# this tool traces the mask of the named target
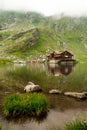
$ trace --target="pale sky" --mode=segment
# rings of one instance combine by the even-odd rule
[[[0,9],[9,10],[18,10],[31,11],[35,11],[43,14],[47,16],[55,14],[60,14],[62,13],[74,15],[87,15],[87,0],[0,0]]]

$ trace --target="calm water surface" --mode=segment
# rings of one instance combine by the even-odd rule
[[[49,90],[56,88],[63,91],[75,91],[80,92],[87,91],[87,63],[81,63],[74,65],[62,65],[60,66],[52,64],[51,65],[45,64],[40,64],[36,63],[38,64],[34,64],[22,65],[18,64],[10,65],[0,66],[0,72],[1,76],[0,77],[0,103],[0,123],[2,126],[2,130],[50,130],[53,128],[61,127],[62,126],[67,122],[75,118],[76,117],[86,117],[87,119],[87,100],[82,100],[82,101],[74,99],[75,98],[66,97],[62,95],[51,95],[49,94]],[[30,119],[9,120],[6,120],[3,115],[3,110],[2,103],[4,99],[5,96],[9,93],[17,92],[22,93],[23,93],[24,86],[29,82],[30,80],[36,84],[39,84],[42,88],[43,89],[43,93],[47,96],[50,106],[50,110],[48,113],[47,117],[42,120]]]

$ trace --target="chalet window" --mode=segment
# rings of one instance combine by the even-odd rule
[[[70,56],[66,55],[64,56],[67,58]]]

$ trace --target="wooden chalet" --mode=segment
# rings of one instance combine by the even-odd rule
[[[68,51],[54,51],[47,56],[47,61],[50,62],[56,63],[61,62],[66,62],[70,61],[71,62],[72,61],[73,62],[77,61],[74,59],[74,55]]]

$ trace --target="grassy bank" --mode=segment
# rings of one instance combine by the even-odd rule
[[[46,98],[45,95],[38,93],[39,94],[35,93],[34,93],[32,94],[12,94],[7,96],[5,100],[4,107],[4,113],[6,117],[14,117],[29,116],[33,116],[38,117],[46,115],[48,110],[48,103]]]
[[[11,58],[0,58],[0,64],[5,64],[14,62],[13,61],[13,59]]]

